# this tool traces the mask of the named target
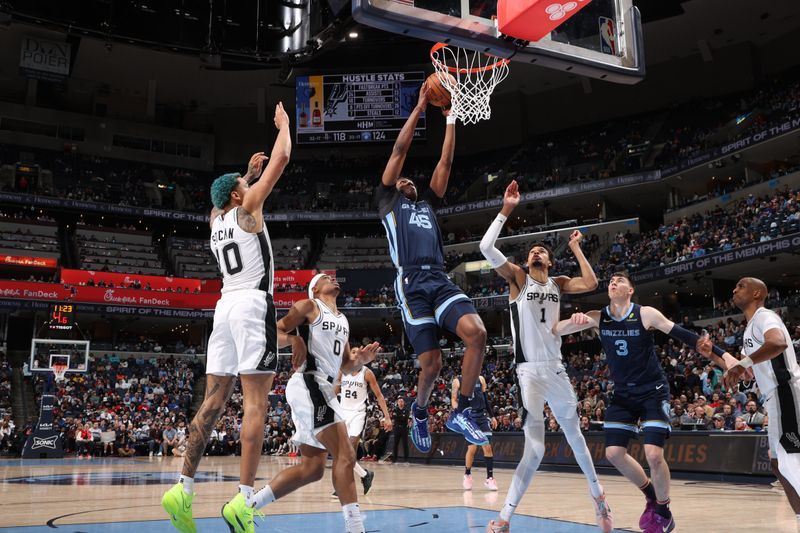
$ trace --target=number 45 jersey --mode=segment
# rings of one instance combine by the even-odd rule
[[[243,289],[257,289],[273,294],[273,265],[271,244],[265,225],[260,233],[248,233],[239,227],[237,219],[240,207],[236,207],[228,212],[217,217],[213,222],[211,228],[210,247],[223,277],[222,293]]]
[[[386,231],[392,260],[397,268],[424,266],[444,267],[443,244],[441,234],[433,208],[439,203],[439,199],[429,188],[415,201],[411,201],[393,187],[381,186],[379,194],[379,213]]]

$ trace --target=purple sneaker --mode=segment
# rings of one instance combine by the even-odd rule
[[[644,531],[648,528],[650,524],[654,521],[656,503],[654,500],[646,499],[646,505],[645,509],[640,517],[639,522],[639,528]]]
[[[654,513],[654,517],[648,526],[644,531],[644,533],[667,533],[672,532],[675,528],[675,522],[673,517],[671,514],[667,519],[657,513]]]

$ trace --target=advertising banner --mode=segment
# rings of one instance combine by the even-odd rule
[[[63,42],[56,42],[25,35],[22,39],[19,65],[21,73],[27,77],[52,82],[64,82],[70,74],[71,50],[71,44]]]
[[[152,290],[159,291],[170,289],[174,291],[180,288],[184,293],[187,288],[191,294],[198,290],[203,293],[218,293],[221,288],[221,281],[217,279],[203,280],[198,279],[131,274],[68,269],[61,269],[61,282],[76,285],[87,285],[90,281],[96,286],[101,281],[106,284],[113,283],[116,287],[127,286],[137,281],[144,287],[149,284]]]
[[[58,259],[50,258],[4,255],[6,256],[0,256],[0,265],[9,266],[14,266],[31,267],[53,269],[58,267]]]

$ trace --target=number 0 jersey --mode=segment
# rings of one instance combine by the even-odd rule
[[[533,279],[530,275],[526,275],[526,284],[516,299],[510,303],[510,307],[515,358],[516,363],[554,361],[561,360],[561,337],[553,333],[553,328],[559,320],[560,312],[560,289],[553,278],[548,278],[547,282],[542,284]]]
[[[641,306],[632,302],[625,315],[619,319],[613,318],[607,305],[601,312],[599,327],[600,340],[607,359],[611,379],[614,383],[614,390],[619,391],[649,385],[655,385],[668,382],[655,351],[653,336],[643,325],[641,317]]]
[[[434,210],[439,201],[438,197],[429,189],[422,193],[415,202],[408,199],[393,187],[380,186],[379,213],[388,237],[390,254],[395,267],[400,268],[426,265],[444,267],[443,241]]]
[[[318,299],[313,299],[318,308],[319,314],[313,323],[304,325],[299,327],[300,333],[306,343],[307,353],[306,362],[297,372],[320,372],[334,381],[341,367],[343,352],[349,339],[349,324],[347,318],[341,313],[334,313],[325,303]]]
[[[210,242],[210,247],[223,277],[222,293],[243,289],[258,289],[273,294],[273,265],[271,244],[266,226],[258,233],[248,233],[239,227],[237,219],[239,206],[225,213],[220,215],[212,222]]]

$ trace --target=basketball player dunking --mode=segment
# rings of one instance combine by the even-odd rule
[[[554,331],[559,335],[565,335],[593,327],[599,328],[600,341],[608,363],[610,378],[614,385],[614,392],[606,411],[604,425],[606,457],[623,475],[644,493],[646,500],[645,509],[639,520],[639,527],[647,533],[667,533],[675,529],[675,521],[669,508],[670,470],[665,460],[663,448],[670,431],[670,387],[656,353],[651,330],[656,329],[683,343],[700,351],[701,339],[698,335],[675,324],[654,307],[640,306],[631,302],[635,286],[626,272],[618,272],[612,276],[608,287],[609,305],[600,311],[573,314],[571,318],[558,323]],[[626,452],[630,438],[643,434],[645,456],[651,472],[652,483],[638,462]],[[712,346],[709,356],[721,369],[737,364],[736,359],[719,347]]]
[[[491,439],[493,429],[497,427],[497,421],[491,412],[491,407],[486,396],[486,382],[483,376],[479,376],[479,382],[476,383],[470,407],[473,419],[486,436]],[[493,476],[493,451],[491,443],[481,446],[483,452],[487,475],[484,486],[493,492],[498,490],[496,482]],[[465,458],[465,473],[462,485],[465,490],[471,490],[473,486],[471,470],[479,446],[470,444],[467,450]],[[451,406],[457,407],[458,395],[460,389],[460,377],[455,377],[452,383],[451,392]]]
[[[490,522],[487,530],[493,533],[509,531],[511,518],[540,465],[545,451],[544,403],[547,402],[560,425],[579,465],[587,479],[599,527],[606,532],[613,530],[613,519],[585,440],[580,430],[580,421],[577,411],[578,400],[562,362],[561,351],[561,337],[553,333],[553,326],[559,321],[561,295],[585,293],[594,290],[598,284],[596,277],[580,247],[581,233],[575,230],[570,237],[569,246],[578,262],[581,272],[581,277],[558,276],[552,278],[549,273],[555,262],[551,249],[543,244],[533,244],[528,255],[528,272],[510,262],[494,245],[506,220],[521,199],[516,181],[512,181],[505,191],[501,212],[490,226],[480,244],[481,251],[494,269],[508,282],[516,371],[522,406],[524,407],[523,430],[525,437],[523,456],[516,470],[499,519]]]
[[[225,174],[214,181],[211,188],[211,196],[214,207],[210,215],[211,237],[210,245],[223,277],[222,295],[215,308],[213,328],[207,347],[206,396],[191,424],[179,482],[162,496],[162,505],[169,515],[173,526],[185,533],[193,533],[197,530],[192,517],[193,480],[211,433],[224,410],[238,375],[241,381],[244,398],[244,413],[241,434],[240,491],[236,498],[251,499],[255,477],[263,443],[267,406],[267,393],[271,388],[277,365],[276,313],[273,302],[273,262],[270,242],[263,218],[263,205],[290,159],[291,140],[288,116],[279,102],[275,110],[274,122],[279,131],[269,162],[261,173],[261,169],[267,157],[260,152],[251,158],[247,175]],[[250,181],[261,178],[251,186]]]
[[[800,371],[791,337],[784,323],[778,315],[764,306],[768,291],[766,285],[760,279],[747,277],[739,280],[733,292],[733,303],[744,313],[747,323],[743,338],[743,352],[745,357],[729,368],[724,378],[727,388],[735,388],[748,368],[752,368],[760,391],[765,398],[769,419],[768,434],[773,471],[780,480],[795,513],[800,531],[800,502],[797,497],[800,492]],[[711,342],[705,338],[700,347],[701,354],[708,355]]]
[[[379,348],[378,342],[351,351],[349,343],[349,325],[346,317],[337,310],[336,299],[340,291],[339,283],[326,274],[318,274],[312,279],[308,289],[310,299],[299,301],[291,307],[287,315],[278,322],[279,346],[292,345],[293,365],[299,365],[286,386],[286,394],[295,428],[294,441],[300,444],[301,462],[278,473],[269,484],[256,493],[253,500],[254,511],[298,489],[323,477],[328,453],[333,457],[332,471],[333,483],[341,503],[347,533],[365,533],[358,504],[354,478],[355,455],[334,389],[334,383],[339,372],[348,373],[374,360]],[[300,336],[288,335],[296,329],[300,330]],[[254,531],[251,520],[250,529],[235,532]]]
[[[373,372],[366,366],[361,366],[360,368],[356,367],[349,373],[340,372],[336,392],[340,397],[341,408],[344,416],[349,437],[355,451],[357,452],[366,421],[366,406],[368,399],[367,385],[371,389],[383,414],[382,424],[385,431],[390,432],[393,428],[391,417],[384,397]],[[361,480],[365,495],[370,491],[375,472],[365,469],[356,461],[354,470]]]
[[[412,180],[399,177],[412,141],[416,124],[427,103],[427,85],[423,85],[417,105],[400,132],[382,177],[378,201],[380,216],[387,234],[391,258],[397,269],[394,287],[405,330],[420,363],[416,400],[412,405],[411,440],[420,452],[426,453],[431,450],[427,407],[434,383],[442,367],[442,357],[438,342],[439,330],[445,329],[455,334],[463,341],[465,348],[461,371],[462,377],[458,408],[453,410],[446,424],[448,429],[462,433],[468,442],[479,445],[487,444],[488,440],[469,415],[469,403],[481,368],[486,340],[486,330],[471,301],[448,277],[445,271],[442,238],[434,210],[446,193],[455,147],[455,118],[448,116],[441,157],[434,171],[428,188],[420,195]]]

